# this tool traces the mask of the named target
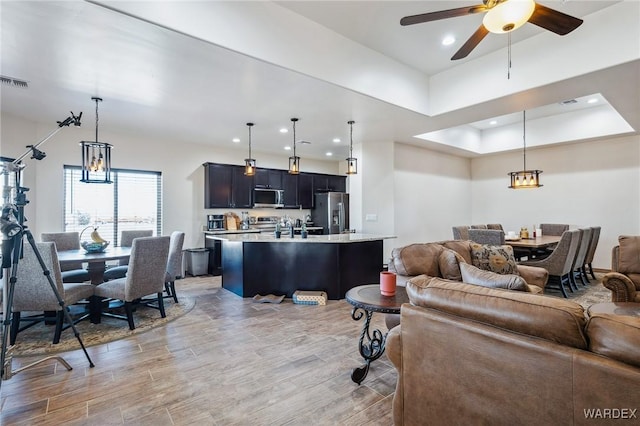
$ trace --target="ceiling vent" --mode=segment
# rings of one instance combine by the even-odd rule
[[[568,105],[577,103],[577,100],[575,99],[569,99],[571,100],[566,100],[559,103],[562,105]]]
[[[0,75],[0,82],[4,85],[11,86],[19,88],[27,89],[28,85],[27,81],[21,80],[14,78]]]

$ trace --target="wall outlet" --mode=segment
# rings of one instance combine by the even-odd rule
[[[377,220],[377,214],[366,214],[365,219],[365,221],[372,222],[378,221]]]

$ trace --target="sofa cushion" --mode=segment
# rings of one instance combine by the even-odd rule
[[[640,236],[619,236],[619,247],[618,268],[618,272],[624,274],[635,273],[640,274]]]
[[[450,249],[462,256],[466,263],[472,263],[471,255],[470,251],[471,251],[470,247],[472,242],[468,240],[450,240],[446,241],[443,241],[439,243],[446,248]]]
[[[537,337],[575,348],[587,349],[587,341],[584,331],[586,321],[583,308],[579,304],[566,300],[528,293],[489,288],[473,285],[448,281],[432,276],[430,279],[415,283],[411,281],[407,283],[407,293],[412,304],[467,318],[519,333]]]
[[[462,279],[460,267],[460,263],[466,263],[463,257],[454,251],[446,248],[440,253],[438,261],[439,263],[440,276],[443,278],[458,281],[462,281]]]
[[[629,316],[606,314],[593,314],[588,321],[586,328],[586,332],[589,339],[589,350],[595,353],[632,365],[640,367],[640,358],[638,355],[640,352],[640,318]]]
[[[413,276],[424,274],[431,276],[439,276],[439,268],[438,263],[439,255],[444,248],[440,245],[435,243],[429,243],[425,244],[413,244],[399,248],[392,249],[392,257],[397,274]]]
[[[513,248],[509,245],[502,245],[498,246],[490,245],[484,245],[476,243],[471,243],[471,256],[473,265],[481,269],[491,271],[500,274],[518,274],[517,264],[513,252]]]
[[[469,284],[479,285],[485,287],[494,288],[498,288],[528,292],[530,291],[526,281],[518,275],[514,274],[499,274],[494,272],[483,270],[472,265],[464,263],[459,265],[462,281]]]

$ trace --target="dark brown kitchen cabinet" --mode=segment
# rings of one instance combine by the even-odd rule
[[[298,188],[297,192],[298,198],[298,204],[304,209],[309,209],[313,208],[314,200],[313,175],[308,173],[302,173],[298,175]]]
[[[346,176],[333,175],[319,174],[313,174],[313,186],[314,192],[346,192]]]
[[[301,175],[294,175],[290,174],[286,171],[281,171],[282,184],[282,188],[284,191],[284,208],[299,208],[300,203],[298,194],[299,184],[299,179]]]
[[[205,171],[205,208],[248,208],[252,207],[253,178],[244,175],[244,167],[240,166],[229,165],[210,163],[203,164]]]
[[[254,177],[254,183],[255,187],[262,188],[283,189],[283,170],[268,169],[264,169],[258,168]]]

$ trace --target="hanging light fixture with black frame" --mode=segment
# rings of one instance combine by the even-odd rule
[[[353,124],[356,122],[352,120],[347,122],[350,126],[350,148],[349,146],[350,152],[349,157],[346,159],[347,163],[347,168],[346,175],[352,175],[357,174],[357,158],[353,157]]]
[[[254,126],[254,123],[247,123],[249,131],[249,149],[248,158],[245,159],[245,170],[244,175],[249,176],[254,176],[256,172],[256,160],[252,158],[251,151],[252,134],[251,133],[252,126]]]
[[[96,103],[96,118],[95,141],[80,141],[82,153],[82,173],[81,182],[90,183],[113,183],[110,178],[111,168],[111,151],[112,145],[103,142],[99,142],[98,133],[98,125],[99,121],[98,108],[98,104],[103,98],[95,97],[90,98]]]
[[[293,125],[293,156],[289,157],[289,164],[288,173],[296,175],[300,173],[300,158],[296,154],[296,122],[300,119],[296,118],[291,118]]]
[[[526,163],[526,111],[523,111],[523,170],[519,171],[509,172],[510,180],[509,188],[514,189],[537,188],[544,186],[540,182],[540,175],[544,171],[535,169],[533,170],[527,170]]]

